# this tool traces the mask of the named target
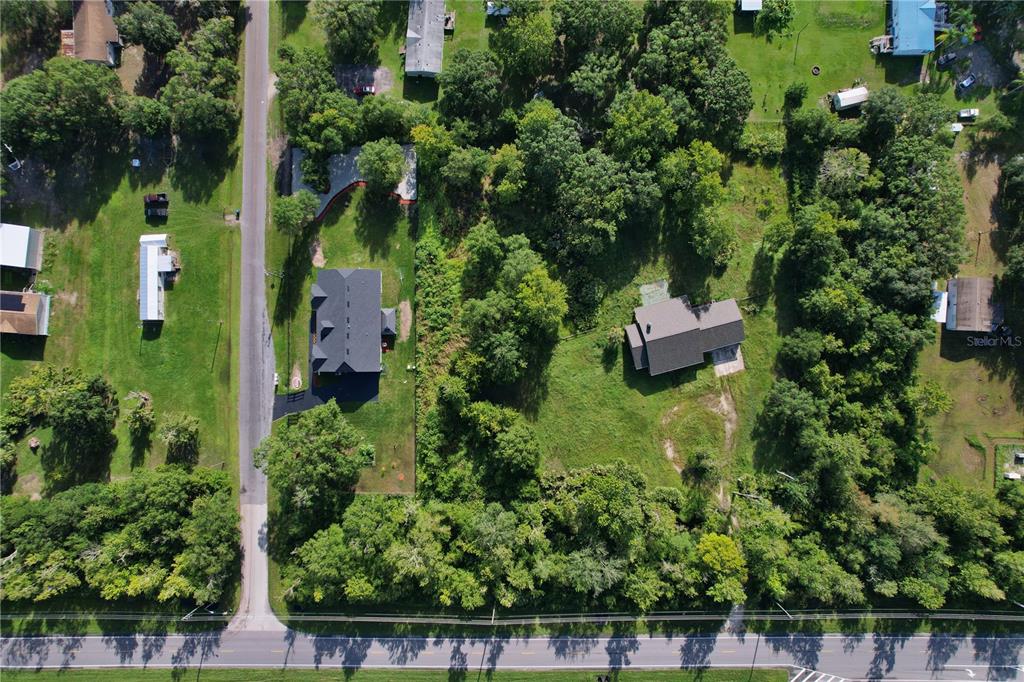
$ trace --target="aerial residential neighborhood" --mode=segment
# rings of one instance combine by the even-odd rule
[[[686,682],[1018,679],[1024,656],[1024,2],[988,0],[2,0],[0,14],[0,669],[2,679],[421,680],[681,680]]]

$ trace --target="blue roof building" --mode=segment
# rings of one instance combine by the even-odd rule
[[[935,51],[935,27],[936,7],[935,0],[891,0],[892,8],[892,25],[893,46],[892,55],[897,56],[919,56]]]

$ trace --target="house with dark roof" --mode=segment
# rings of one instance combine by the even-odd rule
[[[746,338],[742,319],[735,298],[699,306],[691,306],[686,296],[669,299],[634,309],[634,322],[626,327],[626,337],[635,369],[647,369],[652,376],[703,363],[705,353],[737,346]]]
[[[318,375],[339,375],[353,373],[380,373],[382,369],[382,355],[384,343],[397,334],[395,309],[382,309],[382,272],[374,269],[325,269],[318,272],[316,283],[312,287],[312,336],[310,352],[311,370]]]
[[[119,65],[122,45],[119,33],[113,18],[114,9],[112,0],[75,0],[74,4],[73,33],[69,42],[62,33],[62,50],[65,54],[69,51],[67,43],[71,43],[74,57],[89,63],[104,65],[112,68]]]
[[[947,281],[944,321],[946,330],[988,333],[995,333],[1004,321],[1002,305],[996,302],[993,296],[995,287],[993,277],[959,277]],[[938,307],[941,311],[941,300]]]

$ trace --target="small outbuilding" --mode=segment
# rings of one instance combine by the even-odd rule
[[[31,292],[18,292],[0,291],[0,333],[36,336],[47,336],[51,297],[46,294]]]
[[[0,266],[5,267],[18,268],[37,272],[42,269],[43,232],[26,226],[8,223],[0,223]]]
[[[758,12],[762,10],[763,6],[763,0],[737,0],[737,7],[740,12]]]
[[[869,90],[865,87],[861,86],[838,92],[834,94],[832,100],[835,111],[842,111],[857,107],[866,102],[869,96]]]

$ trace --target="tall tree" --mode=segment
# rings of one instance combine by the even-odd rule
[[[346,58],[363,57],[370,53],[374,47],[379,28],[378,20],[381,3],[377,0],[348,0],[341,2],[330,0],[314,0],[312,7],[313,15],[326,34],[329,46],[337,56]]]
[[[364,178],[370,191],[378,193],[385,193],[394,191],[401,179],[405,170],[405,156],[401,146],[392,140],[386,138],[381,140],[366,143],[362,148],[357,159],[357,166]]]
[[[180,34],[172,17],[159,6],[148,0],[129,3],[127,12],[115,18],[121,37],[129,43],[141,44],[149,52],[159,55],[164,55],[176,46],[180,38]]]
[[[309,512],[335,510],[343,497],[349,494],[358,479],[361,469],[373,461],[373,446],[346,420],[336,402],[332,401],[301,413],[297,420],[264,439],[253,454],[257,467],[265,471],[271,484],[279,491],[285,504],[292,508]]]

